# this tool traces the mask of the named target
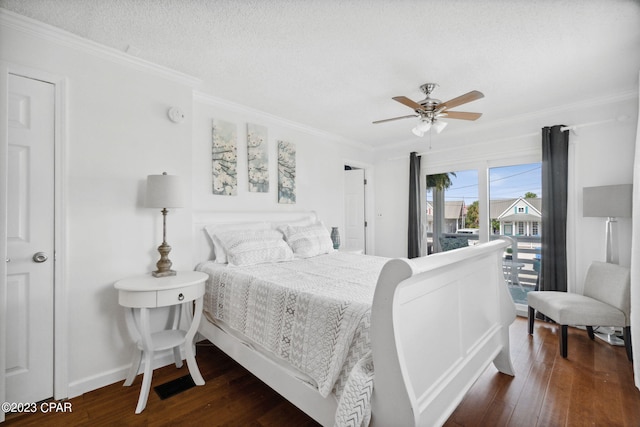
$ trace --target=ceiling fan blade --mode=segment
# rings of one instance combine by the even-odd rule
[[[482,116],[482,113],[468,112],[449,111],[445,111],[441,113],[444,117],[452,119],[472,120],[476,120]]]
[[[392,118],[375,121],[374,120],[373,124],[377,124],[387,122],[402,119],[409,118],[420,117],[416,114],[412,115],[410,115]]]
[[[403,96],[397,96],[392,98],[392,99],[405,105],[415,110],[423,110],[424,108],[423,106],[408,98]]]
[[[474,90],[458,97],[442,103],[437,106],[438,109],[443,109],[453,108],[460,105],[477,100],[484,97],[483,93],[478,91]]]

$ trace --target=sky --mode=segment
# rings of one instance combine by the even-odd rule
[[[541,198],[541,163],[528,164],[495,168],[490,169],[489,173],[490,187],[490,199],[496,199],[515,198],[523,196],[528,192],[532,192]],[[446,200],[464,200],[467,205],[471,204],[478,199],[478,178],[476,170],[469,170],[465,171],[455,171],[456,176],[450,176],[453,185],[447,189],[445,193]],[[427,196],[431,200],[431,193]]]

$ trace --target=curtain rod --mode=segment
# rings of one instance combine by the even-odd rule
[[[561,132],[569,130],[574,132],[574,134],[578,135],[576,131],[578,129],[584,127],[592,126],[611,122],[615,121],[619,122],[623,122],[629,119],[629,115],[620,115],[619,117],[604,120],[589,122],[584,123],[576,125],[561,127]]]

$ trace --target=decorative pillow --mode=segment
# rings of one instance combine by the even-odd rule
[[[294,226],[295,227],[308,226],[313,224],[317,222],[317,220],[310,218],[304,218],[299,220],[291,221],[283,221],[271,222],[271,228],[278,229],[280,229],[286,225]]]
[[[279,228],[283,233],[287,242],[293,251],[295,255],[303,258],[307,258],[322,254],[329,253],[334,251],[332,242],[328,231],[324,225],[320,222],[315,223],[307,226],[296,226],[286,225]]]
[[[270,229],[269,223],[265,222],[259,222],[257,223],[245,223],[223,224],[218,224],[208,225],[204,227],[208,234],[214,246],[215,262],[218,263],[227,263],[227,256],[224,248],[217,235],[221,233],[233,231],[237,232],[247,230]]]
[[[238,266],[272,262],[285,261],[293,258],[293,253],[291,249],[283,239],[281,232],[271,229],[258,229],[254,230],[226,231],[215,235],[224,248],[226,255],[229,264]]]

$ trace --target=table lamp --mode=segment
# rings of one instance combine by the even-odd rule
[[[163,277],[176,275],[175,271],[171,269],[172,263],[168,257],[171,248],[166,241],[166,217],[168,212],[167,208],[178,208],[183,207],[183,202],[181,182],[180,177],[164,173],[161,175],[149,175],[147,178],[146,201],[146,207],[153,208],[162,208],[163,222],[163,239],[162,243],[158,248],[160,255],[160,259],[156,264],[157,270],[152,272],[153,277]]]

